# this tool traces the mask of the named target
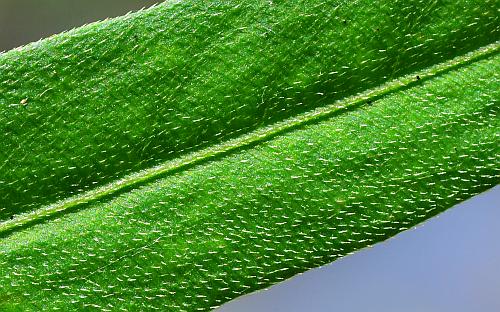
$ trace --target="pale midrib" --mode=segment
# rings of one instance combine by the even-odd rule
[[[264,127],[225,142],[177,158],[151,168],[145,169],[108,184],[96,188],[92,190],[57,202],[28,213],[17,215],[14,219],[6,221],[0,224],[0,234],[11,231],[37,221],[113,194],[130,187],[136,186],[172,172],[176,172],[182,169],[194,166],[219,156],[225,155],[231,152],[271,138],[279,134],[285,133],[306,124],[322,120],[340,111],[352,108],[356,108],[363,104],[368,103],[381,97],[413,86],[417,81],[416,77],[418,72],[419,81],[426,80],[495,53],[500,49],[500,40],[466,54],[387,82],[375,88],[370,89],[354,96],[347,97],[333,103]]]

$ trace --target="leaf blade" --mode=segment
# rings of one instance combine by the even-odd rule
[[[27,310],[50,306],[70,310],[95,304],[102,308],[118,306],[127,309],[208,309],[240,294],[266,286],[309,268],[329,262],[340,256],[390,236],[433,215],[466,197],[498,183],[498,87],[499,56],[496,54],[377,101],[373,104],[279,136],[254,148],[170,176],[54,221],[17,232],[3,240],[0,251],[3,261],[0,283],[7,286],[2,295]],[[269,174],[270,161],[275,169]]]
[[[0,222],[24,212],[29,212],[74,194],[79,194],[114,181],[129,174],[225,141],[259,128],[375,87],[389,80],[447,60],[490,43],[499,33],[494,1],[442,3],[435,1],[424,7],[419,1],[376,2],[364,1],[349,3],[334,1],[268,3],[264,1],[254,1],[243,4],[236,1],[199,3],[185,2],[163,5],[125,17],[85,27],[0,56],[0,133],[4,147],[0,175]]]
[[[124,192],[111,188],[109,195],[76,202],[84,208],[33,226],[22,214],[0,225],[3,232],[0,245],[0,308],[5,309],[40,310],[47,309],[79,310],[83,309],[176,310],[206,310],[240,294],[264,287],[309,268],[323,264],[410,227],[461,200],[498,183],[498,72],[499,66],[498,43],[433,67],[425,67],[437,60],[446,60],[482,43],[489,42],[498,34],[497,17],[486,1],[468,3],[471,9],[464,13],[454,5],[431,3],[430,7],[414,6],[419,2],[397,2],[394,7],[381,5],[380,17],[398,13],[405,33],[398,49],[410,58],[405,61],[394,55],[379,64],[363,67],[373,56],[368,53],[352,54],[335,64],[359,64],[361,69],[342,73],[344,89],[326,89],[332,92],[340,90],[349,110],[315,101],[317,95],[307,98],[320,106],[317,110],[294,108],[291,121],[275,122],[285,117],[273,112],[273,106],[267,106],[263,116],[256,116],[256,127],[263,130],[263,139],[251,132],[248,146],[239,141],[235,148],[231,146],[231,131],[220,141],[213,137],[201,161],[164,175],[154,172],[140,184],[133,182]],[[158,12],[173,12],[190,17],[193,11],[202,9],[210,14],[226,10],[235,16],[223,31],[231,31],[238,21],[248,21],[248,7],[238,12],[222,3],[221,7],[163,8],[145,12],[107,24],[96,24],[25,49],[0,56],[0,105],[18,96],[23,117],[38,103],[22,99],[27,91],[49,96],[51,91],[13,79],[8,71],[14,63],[24,65],[16,72],[30,82],[26,72],[50,82],[40,71],[45,65],[67,59],[60,52],[85,45],[85,40],[101,32],[104,37],[124,30],[128,19],[134,24],[145,20],[160,22]],[[64,101],[55,97],[57,113],[44,106],[41,111],[55,121],[53,128],[66,134],[63,121],[74,121],[84,130],[86,118],[61,117]],[[155,52],[135,61],[145,66],[166,60],[162,67],[175,62],[153,44]],[[282,82],[291,83],[290,77],[319,77],[307,70],[315,62],[296,63]],[[345,96],[406,71],[414,73],[351,98]],[[37,184],[28,184],[27,190],[33,191],[32,205],[15,211],[39,211],[40,199],[35,191],[43,180],[34,179]],[[76,106],[96,119],[101,114],[95,108],[111,109],[99,102],[93,107],[86,98]],[[373,12],[373,3],[362,2],[365,11],[348,23],[357,25]],[[68,171],[48,175],[48,185],[57,187]],[[313,25],[318,15],[304,15],[294,21],[302,25]],[[131,83],[130,96],[135,99],[140,86],[118,75],[116,80]],[[105,121],[122,125],[120,119],[134,103]],[[155,77],[150,73],[133,68],[124,72],[135,79],[140,75]],[[105,60],[115,57],[111,53],[89,62],[106,68]],[[379,70],[377,81],[359,77],[367,71]],[[229,148],[213,159],[207,156],[225,143]],[[421,48],[434,35],[451,37]],[[137,134],[140,150],[148,149],[153,141],[143,141]],[[2,154],[3,170],[11,164],[11,154]],[[290,31],[285,43],[300,39],[299,33]],[[105,133],[105,127],[91,125],[89,133]],[[370,35],[356,38],[356,28],[349,38],[369,42]],[[125,153],[99,159],[113,163]],[[2,133],[16,137],[10,122]],[[13,126],[29,127],[25,120],[17,118]],[[92,92],[89,84],[72,95]],[[261,87],[250,90],[262,102]],[[89,148],[99,150],[106,142],[105,138]],[[268,133],[260,118],[272,120]],[[416,35],[420,25],[433,33]],[[466,42],[462,47],[445,48],[450,43]],[[20,170],[20,181],[29,181],[26,171]],[[37,72],[27,63],[35,55]],[[241,127],[234,135],[248,132],[251,127]],[[62,167],[67,170],[73,163],[65,158]],[[106,80],[102,90],[117,86]],[[289,12],[283,15],[282,25],[296,26],[286,23]],[[465,26],[451,35],[446,32],[459,26]],[[31,135],[21,132],[20,139],[32,139]],[[182,150],[174,157],[191,157]],[[202,22],[184,31],[205,27]],[[152,113],[138,114],[143,122]],[[106,174],[105,169],[95,166],[96,173]],[[294,8],[316,11],[316,6]],[[299,86],[297,90],[306,93],[312,90]],[[172,136],[176,133],[173,126],[166,133]],[[15,116],[4,109],[4,118]],[[285,99],[277,108],[281,109],[288,104]],[[169,157],[155,154],[161,162]],[[259,21],[255,24],[262,26],[270,21]],[[333,101],[336,92],[325,97]],[[47,150],[56,145],[40,145]],[[225,94],[215,87],[211,92]],[[196,142],[192,148],[204,148]],[[426,61],[425,56],[439,55]],[[358,48],[363,44],[348,42]],[[174,126],[188,126],[181,121]],[[77,68],[74,62],[65,66]],[[399,39],[386,36],[387,41]],[[88,161],[78,151],[81,160]]]
[[[18,217],[0,224],[0,233],[7,233],[22,227],[41,221],[52,216],[91,202],[137,186],[165,175],[174,173],[211,160],[270,139],[277,135],[282,135],[287,132],[310,123],[347,110],[356,109],[361,105],[366,105],[379,98],[403,90],[412,86],[420,80],[431,79],[435,76],[443,74],[456,68],[489,56],[498,52],[500,46],[497,42],[444,63],[433,66],[419,72],[418,80],[415,80],[415,74],[411,74],[386,83],[376,88],[317,109],[265,127],[221,144],[189,154],[185,156],[136,173],[112,183],[57,203]]]

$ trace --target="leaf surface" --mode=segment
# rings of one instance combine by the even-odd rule
[[[498,116],[499,80],[498,8],[496,1],[370,1],[294,1],[202,2],[170,2],[124,17],[88,26],[0,55],[0,134],[4,148],[0,155],[0,307],[6,310],[161,310],[184,311],[207,310],[237,296],[264,287],[394,235],[499,182]]]

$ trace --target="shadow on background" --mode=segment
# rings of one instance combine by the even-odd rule
[[[163,1],[155,0],[42,0],[0,0],[0,51],[8,50],[42,38],[92,22],[111,17],[122,15],[132,10],[137,10]]]
[[[324,267],[313,270],[263,291],[233,301],[220,308],[217,312],[244,312],[248,311],[277,312],[322,311],[419,312],[449,311],[458,312],[473,311],[500,312],[500,191],[498,187],[461,204],[413,230],[407,231],[390,240],[344,258]],[[0,51],[12,49],[32,41],[91,22],[124,14],[162,1],[148,0],[0,0]]]

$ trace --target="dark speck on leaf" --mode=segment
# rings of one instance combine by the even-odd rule
[[[420,80],[420,76],[417,75],[416,78],[418,80]]]

